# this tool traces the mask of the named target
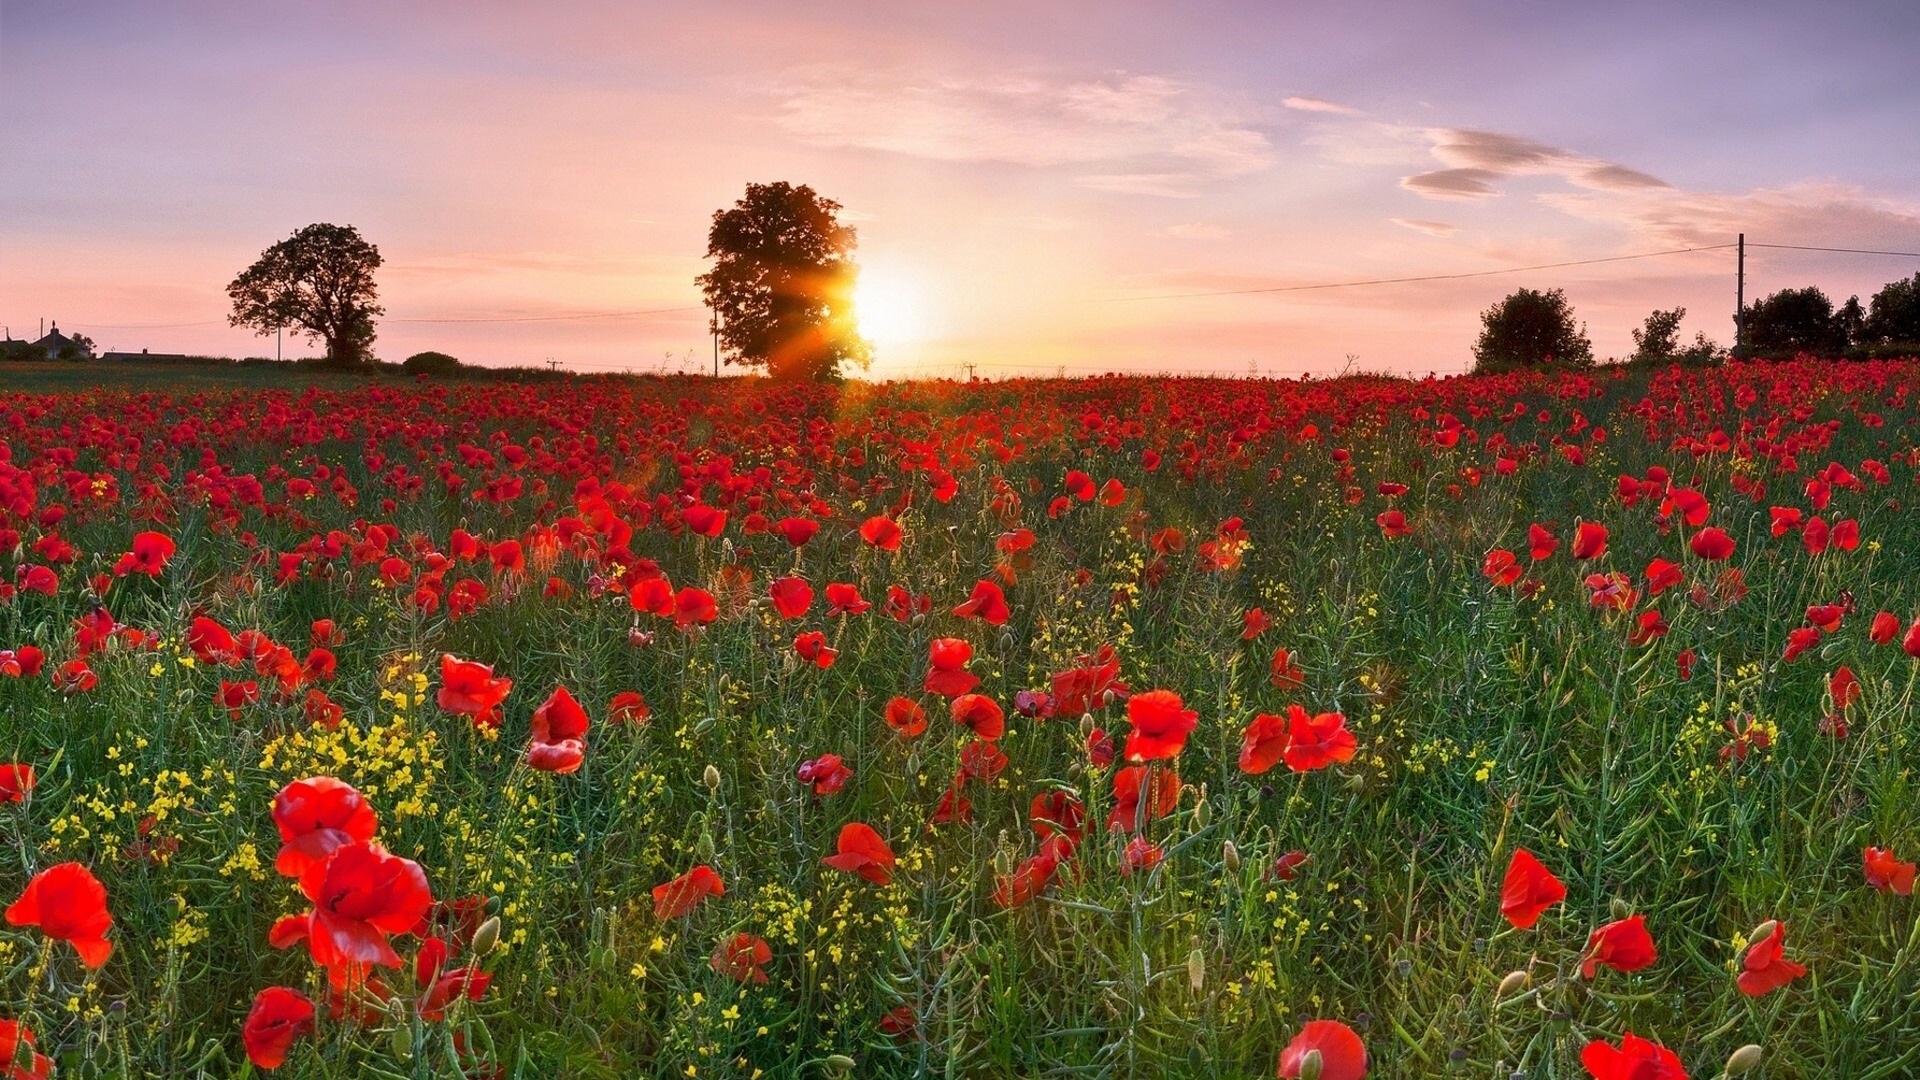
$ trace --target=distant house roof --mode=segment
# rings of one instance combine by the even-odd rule
[[[141,361],[178,363],[193,359],[187,354],[151,353],[144,349],[139,352],[108,352],[101,355],[100,360],[115,362],[137,362]]]
[[[79,349],[83,355],[92,356],[91,347],[82,345],[73,338],[63,334],[59,331],[56,323],[50,333],[32,343],[43,350],[50,357],[56,357],[70,349]]]

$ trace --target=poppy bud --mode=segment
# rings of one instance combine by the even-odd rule
[[[721,783],[721,774],[715,765],[709,763],[705,768],[703,775],[703,781],[710,793],[717,793]]]
[[[413,1035],[410,1026],[404,1025],[393,1029],[389,1036],[391,1053],[398,1059],[407,1060],[411,1058],[413,1049]]]
[[[711,833],[703,831],[696,843],[696,857],[703,862],[709,861],[715,856],[715,845]]]
[[[849,1073],[856,1064],[855,1059],[847,1055],[841,1054],[833,1054],[824,1059],[824,1063],[830,1072],[841,1074]]]
[[[1357,773],[1346,777],[1344,782],[1347,789],[1353,792],[1359,792],[1363,790],[1366,782],[1364,776]]]
[[[1530,974],[1524,970],[1515,970],[1506,975],[1501,981],[1496,990],[1495,999],[1503,999],[1526,988],[1530,982]]]
[[[1224,867],[1230,873],[1237,873],[1241,867],[1241,858],[1237,847],[1231,840],[1223,841],[1222,858]]]
[[[1206,968],[1204,955],[1200,947],[1195,947],[1190,951],[1187,961],[1187,971],[1190,984],[1193,990],[1198,991],[1204,987]]]
[[[1631,907],[1623,898],[1615,897],[1610,901],[1610,910],[1614,920],[1622,920],[1628,918],[1631,914]]]
[[[1197,830],[1204,830],[1210,822],[1210,805],[1204,798],[1196,803],[1193,812],[1194,823]]]
[[[1778,925],[1777,920],[1767,920],[1752,930],[1748,938],[1749,942],[1760,942],[1771,936],[1775,931]]]
[[[487,919],[476,929],[472,939],[472,949],[476,956],[484,956],[491,952],[498,944],[501,931],[501,920],[495,916]]]
[[[1323,1069],[1323,1058],[1321,1052],[1318,1048],[1310,1049],[1300,1060],[1299,1067],[1297,1074],[1298,1080],[1320,1080]]]
[[[1079,731],[1083,742],[1091,737],[1095,729],[1095,722],[1090,713],[1082,713],[1079,725]]]
[[[1763,1049],[1757,1044],[1746,1044],[1736,1049],[1729,1057],[1724,1067],[1724,1073],[1728,1076],[1738,1076],[1753,1071],[1762,1063]]]

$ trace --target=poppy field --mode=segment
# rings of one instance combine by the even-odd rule
[[[1920,567],[1920,362],[1805,362],[1398,380],[1081,380],[821,386],[697,378],[0,392],[0,828],[12,850],[0,877],[0,1072],[3,1076],[544,1077],[1063,1077],[1890,1078],[1920,1075],[1920,919],[1914,907]]]

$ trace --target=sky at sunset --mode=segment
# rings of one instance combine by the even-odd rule
[[[708,364],[711,350],[697,287],[709,218],[752,182],[803,182],[841,203],[858,234],[882,377],[1129,369],[1286,375],[1342,369],[1455,372],[1467,365],[1480,311],[1517,286],[1563,287],[1603,358],[1631,351],[1629,332],[1652,307],[1686,306],[1685,333],[1731,338],[1734,254],[1719,250],[1499,276],[1290,293],[1245,290],[1479,271],[1749,241],[1920,252],[1920,3],[1348,3],[733,3],[447,0],[0,0],[0,321],[21,338],[47,317],[109,349],[272,356],[275,342],[226,326],[225,284],[265,248],[311,221],[355,224],[384,254],[379,356],[392,361],[428,348],[487,364],[560,362],[579,371]],[[1920,271],[1920,259],[1750,251],[1748,296],[1817,283],[1838,301]]]

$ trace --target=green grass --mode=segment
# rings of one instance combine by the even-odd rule
[[[0,928],[0,1015],[26,1017],[66,1075],[232,1076],[246,1069],[237,1030],[255,991],[274,983],[322,991],[305,951],[268,948],[267,929],[305,902],[273,869],[272,795],[289,780],[324,771],[362,787],[381,814],[381,842],[424,866],[437,897],[488,895],[505,928],[489,993],[440,1024],[377,1017],[322,1024],[282,1070],[293,1076],[444,1076],[478,1052],[514,1077],[771,1076],[887,1076],[1201,1077],[1266,1075],[1304,1019],[1339,1018],[1365,1038],[1377,1076],[1580,1077],[1579,1048],[1630,1030],[1672,1048],[1703,1078],[1745,1042],[1765,1047],[1764,1077],[1894,1078],[1920,1071],[1920,930],[1910,898],[1879,895],[1862,882],[1862,846],[1917,852],[1912,658],[1865,636],[1873,612],[1916,610],[1914,366],[1874,364],[1337,385],[1120,380],[797,390],[755,382],[582,380],[549,387],[316,379],[317,397],[275,372],[223,368],[99,385],[81,367],[0,373],[11,463],[35,476],[36,511],[9,521],[27,544],[54,530],[84,551],[54,597],[22,592],[0,611],[0,648],[34,642],[65,661],[90,575],[111,568],[137,528],[162,528],[181,548],[160,579],[118,578],[104,597],[115,618],[161,636],[157,651],[116,648],[94,659],[98,689],[66,698],[41,679],[0,679],[0,756],[40,767],[32,801],[0,809],[16,855],[0,886],[9,900],[37,867],[78,858],[108,885],[116,953],[95,977],[30,929]],[[318,534],[391,522],[416,576],[456,526],[502,540],[564,516],[583,477],[628,485],[633,553],[723,597],[724,618],[691,634],[593,589],[608,567],[570,552],[514,587],[478,563],[448,573],[485,582],[489,600],[462,619],[414,611],[371,563],[277,586],[273,557]],[[1167,856],[1155,871],[1123,876],[1107,777],[1084,750],[1093,725],[1125,740],[1125,706],[1045,721],[1018,716],[1012,700],[1104,643],[1116,647],[1128,686],[1177,690],[1201,718],[1180,759],[1180,808],[1146,830]],[[268,693],[233,720],[215,698],[226,671],[184,662],[183,631],[197,612],[304,650],[313,619],[337,619],[341,731],[323,733]],[[929,826],[966,734],[921,687],[931,638],[970,640],[982,691],[1007,707],[1006,773],[971,790],[972,825]],[[805,548],[743,531],[736,501],[723,539],[670,534],[636,508],[682,489],[674,453],[687,468],[731,458],[699,492],[718,506],[729,470],[775,519],[819,498],[830,516]],[[1751,591],[1728,606],[1687,599],[1720,572],[1613,488],[1659,464],[1709,497]],[[1293,704],[1345,713],[1360,750],[1347,766],[1249,778],[1236,765],[1247,721]],[[1077,793],[1092,825],[1076,859],[1034,903],[1001,911],[991,882],[1036,850],[1027,804],[1055,788]],[[1864,544],[1817,557],[1768,531],[1768,505],[1804,506],[1807,475],[1885,461],[1893,483],[1836,491],[1827,519],[1857,518]],[[1587,602],[1586,573],[1639,573],[1656,555],[1682,564],[1688,582],[1654,600],[1671,630],[1646,646]],[[594,714],[582,771],[554,777],[521,765],[532,708],[563,684]],[[491,663],[515,684],[497,742],[434,704],[441,652]],[[1737,942],[1765,919],[1782,919],[1808,976],[1757,1000],[1734,989]],[[1500,877],[1516,845],[1534,850],[1570,889],[1533,931],[1512,930],[1498,913]],[[1618,910],[1645,914],[1661,958],[1644,972],[1576,977],[1588,933]],[[1021,525],[1038,535],[1000,628],[948,614],[994,566],[998,535]],[[783,623],[764,600],[769,579],[858,584],[873,612]],[[884,889],[820,865],[847,821],[871,823],[901,859]],[[1479,570],[1489,548],[1525,551],[1531,522],[1549,523],[1564,542],[1529,595],[1491,585]],[[656,921],[648,890],[700,862],[714,866],[728,889],[683,920]],[[739,931],[768,939],[770,983],[743,987],[710,969],[715,944]],[[1819,648],[1787,664],[1784,635],[1846,589],[1858,608]],[[1866,687],[1844,741],[1820,733],[1827,676],[1846,664]],[[1720,426],[1738,439],[1803,440],[1794,463],[1673,446]],[[1070,468],[1127,485],[1127,502],[1047,514]],[[793,776],[799,761],[842,753],[855,776],[840,794],[815,798]],[[1237,515],[1250,538],[1237,569],[1202,570],[1196,546]],[[900,553],[873,550],[852,530],[912,491]],[[927,704],[929,732],[908,742],[880,719],[895,693]],[[284,477],[340,470],[355,493],[287,501]],[[932,596],[932,615],[901,624],[879,610],[890,583]],[[1577,565],[1565,548],[1580,518],[1612,529],[1606,556]],[[1752,715],[1773,744],[1728,764],[1726,721]],[[531,446],[525,469],[466,465],[457,447]],[[646,694],[650,724],[610,726],[605,703],[622,689]],[[792,639],[822,628],[840,656],[827,671],[797,661]],[[1266,678],[1275,646],[1293,650],[1307,681],[1285,692]],[[491,475],[520,475],[526,490],[503,504],[472,497]],[[1169,526],[1189,540],[1157,573],[1147,537]],[[1530,450],[1513,476],[1495,474],[1494,433]],[[751,606],[725,605],[724,566],[749,569]],[[920,1016],[917,1036],[880,1034],[880,1017],[904,1004]],[[930,497],[926,454],[960,481],[950,504]],[[1430,439],[1446,411],[1479,434],[1449,449]],[[222,510],[236,474],[260,477],[266,497]],[[1415,534],[1387,539],[1373,519],[1394,504]],[[1241,615],[1258,605],[1276,625],[1246,643]],[[1312,856],[1289,882],[1268,869],[1293,849]],[[1502,977],[1520,969],[1531,985],[1496,1001]],[[165,507],[163,524],[132,521],[141,502]],[[43,527],[36,509],[57,502],[68,518]],[[27,545],[0,568],[45,561]],[[439,462],[469,481],[449,494]],[[550,573],[573,595],[543,597]]]

